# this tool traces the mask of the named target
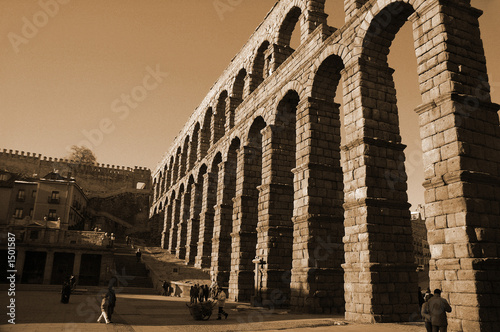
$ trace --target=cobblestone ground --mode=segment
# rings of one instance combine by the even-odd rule
[[[282,311],[262,311],[253,309],[233,303],[228,303],[226,310],[229,314],[228,320],[217,321],[216,310],[209,321],[196,321],[190,316],[185,299],[158,296],[154,295],[118,294],[116,308],[113,323],[108,325],[96,323],[99,312],[99,308],[97,304],[98,294],[71,295],[69,304],[61,304],[59,293],[52,291],[17,291],[16,296],[16,325],[7,324],[4,314],[1,322],[0,331],[76,331],[195,331],[259,331],[266,330],[270,331],[279,330],[304,331],[337,331],[341,332],[362,331],[424,331],[423,324],[417,323],[412,325],[396,324],[370,325],[350,324],[343,326],[334,325],[343,322],[343,316],[317,315],[304,315],[288,314]],[[6,296],[2,296],[2,308],[6,303]]]

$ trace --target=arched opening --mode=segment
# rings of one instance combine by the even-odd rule
[[[184,142],[181,154],[180,163],[180,171],[179,178],[185,177],[187,170],[189,144],[190,140],[189,136],[187,136],[184,141]]]
[[[190,143],[189,158],[188,165],[188,169],[191,170],[196,162],[198,157],[198,148],[199,140],[200,126],[199,122],[197,122],[194,129]]]
[[[172,180],[173,175],[174,159],[174,158],[175,157],[171,156],[168,168],[167,177],[166,191],[168,192],[173,182],[172,183],[173,179]]]
[[[397,98],[397,104],[401,138],[403,143],[406,147],[404,151],[405,159],[404,165],[407,177],[407,189],[408,201],[411,206],[411,223],[415,262],[418,274],[418,284],[423,289],[427,289],[429,285],[429,266],[430,254],[425,223],[425,217],[424,180],[424,173],[422,143],[420,136],[419,126],[415,125],[419,122],[418,114],[414,111],[422,102],[422,97],[419,90],[418,73],[411,22],[407,21],[398,32],[390,48],[391,51],[388,56],[388,66],[394,70],[394,81]],[[391,179],[396,182],[405,179]]]
[[[171,194],[169,199],[169,203],[167,206],[165,215],[164,224],[162,235],[162,248],[165,249],[169,249],[171,248],[170,235],[171,231],[170,230],[172,226],[172,221],[174,216],[173,214],[174,208],[173,204],[174,205],[176,194],[175,190],[173,190]]]
[[[293,7],[288,13],[283,21],[279,31],[278,44],[286,47],[291,49],[287,51],[288,55],[292,54],[301,44],[301,28],[299,22],[301,15],[301,9],[298,7]]]
[[[200,220],[202,209],[203,200],[204,184],[204,176],[207,171],[207,167],[204,163],[200,168],[197,175],[195,183],[194,192],[192,188],[192,198],[193,214],[188,225],[188,230],[186,248],[186,255],[185,260],[187,264],[192,264],[195,262],[195,258],[197,254],[197,250],[198,246],[200,225]]]
[[[226,114],[225,116],[226,108],[226,100],[228,95],[227,91],[223,91],[220,95],[217,102],[215,114],[213,118],[214,119],[213,130],[213,136],[214,134],[213,142],[214,144],[218,141],[224,136],[225,132]]]
[[[212,113],[212,108],[209,108],[205,114],[205,115],[202,128],[201,127],[200,143],[199,145],[200,155],[197,159],[204,159],[207,154],[207,152],[211,145],[211,128],[213,112]]]
[[[179,189],[178,195],[173,202],[173,209],[172,213],[173,213],[171,225],[170,230],[169,250],[171,254],[177,254],[178,244],[178,236],[179,224],[181,220],[182,208],[182,199],[184,195],[185,188],[183,182]]]
[[[259,206],[264,207],[259,210],[257,230],[257,250],[256,257],[262,258],[266,263],[262,269],[262,277],[256,277],[261,282],[259,286],[262,304],[278,307],[287,307],[290,303],[290,272],[292,268],[293,236],[293,225],[292,221],[294,201],[294,176],[292,171],[296,165],[296,125],[297,107],[300,99],[297,91],[289,90],[277,106],[275,125],[267,127],[263,132],[262,163],[262,184],[259,188]],[[279,205],[272,204],[279,201]],[[280,239],[277,244],[276,239]]]
[[[346,318],[359,322],[367,321],[366,309],[360,311],[361,298],[370,298],[370,302],[363,305],[369,307],[370,315],[369,320],[378,322],[407,321],[412,313],[418,310],[416,297],[407,297],[407,294],[417,294],[416,267],[414,263],[413,244],[404,159],[404,146],[401,142],[396,94],[393,77],[393,70],[388,66],[387,57],[392,42],[396,34],[414,11],[411,5],[401,2],[389,4],[373,18],[362,44],[362,52],[356,68],[350,70],[346,79],[353,83],[345,92],[346,111],[345,122],[347,140],[345,150],[344,174],[346,190],[345,200],[345,232],[351,236],[344,237],[345,261],[344,267],[346,284],[345,286]],[[369,277],[361,281],[360,267],[370,272]],[[387,297],[394,299],[390,306],[378,306]],[[382,279],[385,274],[392,276],[389,284],[383,283]],[[367,212],[361,215],[355,215],[361,209]],[[368,248],[365,254],[361,248]],[[364,152],[357,155],[355,150]],[[348,91],[354,89],[360,92]]]
[[[175,184],[179,178],[179,173],[181,158],[181,147],[178,147],[178,148],[175,155],[174,169],[173,171],[172,184]]]
[[[204,178],[204,185],[202,209],[200,216],[200,224],[197,257],[195,259],[195,267],[202,268],[208,268],[211,264],[212,243],[214,220],[215,211],[214,207],[216,204],[219,176],[219,165],[222,160],[222,156],[219,151],[215,156],[210,166],[209,171]]]
[[[255,56],[254,61],[252,68],[250,87],[250,93],[254,91],[264,80],[269,75],[270,65],[270,54],[266,54],[270,44],[268,41],[264,41],[258,49]]]
[[[232,95],[235,99],[240,101],[235,104],[235,108],[239,106],[239,105],[244,99],[244,97],[245,79],[247,75],[247,71],[243,68],[238,73],[236,77],[234,82]]]
[[[256,295],[255,288],[254,264],[252,261],[256,255],[258,212],[259,214],[258,199],[259,193],[258,188],[262,183],[262,135],[261,131],[267,126],[262,117],[257,117],[250,128],[246,145],[240,148],[238,155],[239,172],[237,176],[236,190],[233,208],[234,214],[234,218],[232,228],[232,237],[231,268],[229,284],[229,297],[234,300],[239,301],[249,301],[251,297]]]
[[[211,268],[212,280],[216,280],[219,285],[223,287],[227,287],[231,268],[231,240],[233,213],[233,200],[236,194],[237,151],[240,146],[240,139],[235,137],[232,141],[227,153],[227,160],[221,164],[219,168],[219,183],[223,185],[218,187],[216,208],[215,213],[213,238],[212,247],[212,261]]]

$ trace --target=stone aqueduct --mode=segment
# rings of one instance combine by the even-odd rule
[[[403,145],[400,137],[393,72],[387,61],[391,43],[404,22],[412,22],[422,104],[415,110],[419,116],[425,171],[426,224],[431,252],[430,272],[431,288],[441,288],[454,309],[449,316],[449,329],[455,331],[491,331],[499,324],[500,300],[500,152],[499,106],[491,102],[484,54],[478,23],[481,11],[471,7],[470,0],[345,0],[346,24],[338,29],[327,26],[323,0],[282,0],[277,3],[211,89],[184,127],[153,175],[154,199],[150,214],[153,220],[161,220],[162,246],[196,267],[210,269],[212,278],[229,288],[229,298],[247,302],[258,286],[266,303],[311,312],[344,312],[347,320],[362,322],[408,321],[417,310],[417,284],[412,245]],[[333,102],[339,82],[343,83],[345,146],[340,144],[340,105]],[[253,259],[257,256],[264,261],[262,278],[255,284]],[[294,51],[289,45],[295,25],[300,31],[300,46]]]

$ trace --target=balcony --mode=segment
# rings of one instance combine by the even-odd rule
[[[17,202],[25,202],[25,196],[17,196],[16,199]]]
[[[49,196],[48,199],[48,203],[51,204],[59,204],[60,202],[60,198],[58,197],[53,197]]]

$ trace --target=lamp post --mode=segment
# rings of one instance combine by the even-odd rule
[[[252,306],[262,306],[261,285],[262,287],[262,267],[265,263],[266,262],[262,259],[257,256],[251,261],[255,264],[254,283],[254,294],[251,299],[251,302]]]

